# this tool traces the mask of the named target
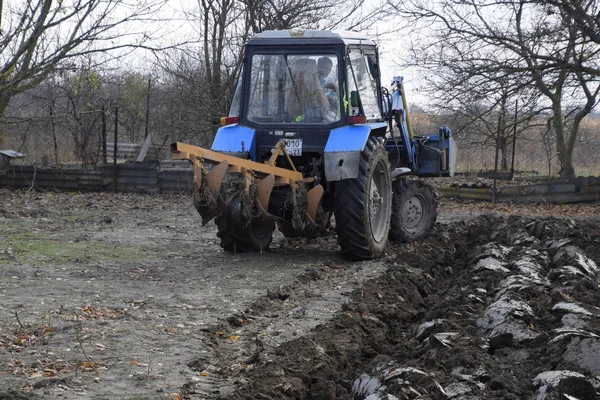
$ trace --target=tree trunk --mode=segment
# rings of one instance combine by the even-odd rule
[[[53,139],[54,149],[54,161],[55,167],[58,167],[59,163],[58,156],[58,147],[57,140],[55,123],[54,114],[54,102],[49,106],[50,122],[52,135]]]
[[[500,169],[503,171],[508,171],[508,137],[504,135],[500,138],[501,164]]]
[[[4,94],[5,93],[0,93],[0,120],[4,115],[4,113],[7,107],[10,100],[10,95]]]
[[[0,103],[0,120],[1,122],[4,111],[6,107],[6,106]],[[4,137],[4,136],[0,130],[0,148],[2,148],[2,144]]]
[[[574,176],[575,174],[574,168],[572,164],[572,156],[573,148],[565,144],[565,129],[563,124],[562,107],[560,101],[560,96],[557,96],[559,100],[553,99],[552,112],[553,112],[552,119],[553,128],[556,136],[556,149],[561,169],[560,170],[560,177],[566,178]]]
[[[501,154],[500,164],[500,168],[503,172],[508,170],[507,155],[507,131],[506,133],[507,117],[506,107],[507,99],[507,95],[505,91],[503,91],[500,107],[500,111],[498,125],[498,130],[497,145]]]
[[[561,162],[560,178],[567,178],[574,177],[575,175],[575,170],[573,166],[572,159],[572,151],[566,151],[566,149],[560,158]]]

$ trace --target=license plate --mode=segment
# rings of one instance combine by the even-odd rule
[[[298,139],[284,139],[285,143],[285,146],[286,150],[290,156],[301,156],[302,154],[302,139],[300,138]]]

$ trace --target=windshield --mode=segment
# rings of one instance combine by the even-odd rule
[[[337,55],[333,54],[253,54],[250,65],[251,71],[247,118],[250,121],[262,123],[302,123],[327,124],[340,120]]]

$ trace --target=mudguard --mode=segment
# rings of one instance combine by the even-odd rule
[[[330,134],[324,150],[325,169],[325,173],[327,181],[336,181],[357,178],[359,171],[360,155],[368,139],[371,132],[371,126],[367,125],[351,125],[332,130]]]
[[[218,129],[212,145],[211,150],[237,156],[243,158],[249,153],[252,160],[255,160],[255,130],[248,127],[237,125],[228,125]]]

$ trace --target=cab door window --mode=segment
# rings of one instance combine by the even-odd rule
[[[372,75],[368,65],[367,56],[359,50],[350,50],[348,60],[349,60],[347,73],[348,79],[348,94],[350,101],[346,111],[348,115],[358,115],[360,111],[361,104],[365,117],[369,120],[382,119],[378,103],[376,79]]]

